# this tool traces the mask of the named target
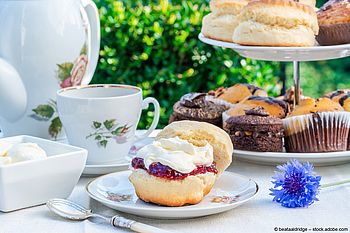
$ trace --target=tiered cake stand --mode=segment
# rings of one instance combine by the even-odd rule
[[[273,61],[284,61],[293,62],[293,69],[294,73],[293,76],[295,88],[295,101],[297,105],[299,103],[300,77],[300,62],[305,61],[316,61],[336,59],[350,56],[350,44],[327,46],[299,47],[275,47],[253,46],[244,46],[233,43],[220,41],[207,38],[201,33],[198,38],[203,42],[210,45],[233,49],[235,51],[241,55],[241,56],[258,60]],[[332,165],[350,162],[350,151],[325,153],[307,153],[309,154],[293,153],[255,152],[241,151],[236,151],[235,155],[241,159],[248,160],[252,162],[267,164],[274,164],[286,161],[292,158],[296,158],[302,161],[308,161],[318,165]]]

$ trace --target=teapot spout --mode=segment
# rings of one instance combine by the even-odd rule
[[[19,74],[15,68],[11,64],[4,60],[5,59],[0,58],[0,118],[3,118],[8,121],[13,122],[17,120],[24,115],[27,107],[27,95],[25,87],[23,82]]]

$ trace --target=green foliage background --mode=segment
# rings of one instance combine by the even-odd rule
[[[264,88],[272,95],[279,95],[283,87],[283,81],[287,75],[286,86],[291,85],[292,68],[290,64],[275,62],[258,61],[244,58],[231,50],[210,46],[200,42],[197,38],[201,28],[202,17],[209,12],[208,1],[196,0],[186,0],[169,1],[165,0],[153,1],[138,0],[134,1],[94,0],[100,12],[101,28],[101,49],[98,67],[92,83],[119,83],[136,85],[142,88],[144,96],[152,96],[158,99],[162,108],[159,127],[166,125],[174,103],[184,94],[193,91],[206,91],[221,86],[228,86],[238,82],[252,83]],[[350,86],[350,81],[347,77],[350,73],[350,59],[340,59],[340,60],[306,63],[302,63],[302,86],[304,94],[318,97],[331,90]],[[153,115],[152,111],[144,112],[139,127],[143,128],[151,123]]]

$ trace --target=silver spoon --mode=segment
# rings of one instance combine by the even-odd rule
[[[115,227],[120,227],[130,229],[136,232],[143,233],[171,233],[168,231],[164,230],[148,225],[131,220],[125,218],[120,216],[116,215],[110,218],[97,214],[92,213],[92,209],[87,209],[80,205],[65,199],[50,199],[46,204],[49,209],[56,214],[64,218],[72,220],[84,220],[89,218],[94,217],[102,219],[110,224]]]

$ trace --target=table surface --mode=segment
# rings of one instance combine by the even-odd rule
[[[234,159],[233,164],[226,170],[241,174],[252,178],[259,184],[260,188],[258,195],[252,200],[237,208],[224,213],[198,218],[179,220],[161,220],[144,218],[126,214],[123,214],[104,206],[96,201],[89,198],[84,189],[85,185],[94,178],[82,177],[69,198],[99,213],[107,215],[121,214],[126,217],[142,222],[175,232],[179,232],[183,233],[190,232],[212,233],[217,232],[223,233],[230,232],[274,232],[274,228],[295,227],[302,227],[310,229],[317,227],[327,227],[348,228],[350,231],[350,185],[339,186],[322,190],[319,197],[320,200],[308,208],[291,209],[282,207],[279,204],[272,202],[272,198],[269,194],[269,189],[271,185],[270,181],[275,169],[273,166],[265,166],[241,162]],[[98,223],[87,220],[80,222],[66,221],[50,213],[46,207],[43,205],[36,207],[30,208],[9,213],[0,213],[0,233],[24,232],[29,233],[47,233],[51,232],[78,233],[102,232],[106,233],[111,232],[130,232],[122,229],[116,229],[105,224]],[[350,178],[350,163],[345,165],[322,167],[316,167],[315,170],[318,175],[322,176],[322,183],[326,183]]]

